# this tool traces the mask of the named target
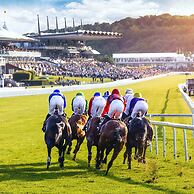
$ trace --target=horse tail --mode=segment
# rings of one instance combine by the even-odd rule
[[[113,134],[114,142],[116,143],[120,143],[122,140],[122,138],[120,134],[120,128],[116,128],[116,129]]]
[[[58,127],[58,133],[56,133],[55,138],[55,143],[58,144],[59,144],[61,138],[63,133],[62,132],[62,128],[60,127]]]
[[[142,117],[143,114],[141,110],[140,110],[136,113],[136,117]]]

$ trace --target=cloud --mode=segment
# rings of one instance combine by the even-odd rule
[[[32,5],[24,6],[18,6],[15,4],[12,6],[4,6],[6,5],[0,7],[0,25],[2,25],[3,21],[6,20],[9,29],[18,32],[22,33],[31,32],[37,32],[37,14],[40,14],[41,28],[42,30],[46,29],[46,16],[49,16],[50,24],[50,28],[55,28],[55,18],[57,15],[59,22],[59,28],[64,28],[64,17],[68,18],[67,19],[68,25],[72,25],[72,18],[75,18],[76,25],[79,25],[81,19],[83,19],[83,24],[89,23],[102,22],[113,22],[122,19],[126,17],[137,17],[147,15],[158,15],[162,13],[181,14],[188,15],[194,13],[193,0],[185,0],[184,2],[180,0],[118,0],[51,0],[40,0],[40,3],[34,3],[34,0]],[[2,14],[4,10],[7,10],[7,15],[5,16]]]

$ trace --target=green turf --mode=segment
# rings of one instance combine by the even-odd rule
[[[187,132],[188,140],[189,155],[192,159],[187,162],[184,161],[183,142],[182,130],[177,130],[177,160],[173,159],[172,129],[167,127],[167,157],[165,160],[162,155],[162,148],[161,133],[159,130],[159,155],[155,156],[153,140],[153,153],[147,152],[147,163],[144,165],[132,160],[132,170],[127,170],[127,165],[122,165],[123,153],[123,149],[111,168],[108,176],[104,176],[106,165],[99,171],[94,168],[95,149],[94,149],[91,169],[87,169],[87,157],[86,142],[83,144],[75,162],[71,160],[72,156],[65,156],[65,170],[60,170],[57,161],[57,149],[52,149],[52,163],[50,169],[46,171],[46,160],[47,156],[46,147],[43,140],[43,134],[41,130],[42,123],[47,111],[48,106],[47,101],[48,95],[40,95],[38,96],[32,96],[5,98],[0,98],[0,193],[82,193],[108,193],[106,194],[126,193],[194,193],[194,161],[193,157],[194,140],[192,137],[191,132]],[[127,87],[133,88],[134,91],[139,92],[148,100],[149,106],[149,113],[190,113],[177,88],[178,83],[183,83],[187,76],[173,76],[121,87],[119,88],[123,94]],[[77,91],[64,93],[67,98],[67,111],[68,117],[71,113],[70,106],[70,101]],[[162,120],[190,124],[192,119],[180,118],[167,118]],[[84,92],[88,100],[95,90],[88,90]],[[99,91],[105,91],[104,88]]]

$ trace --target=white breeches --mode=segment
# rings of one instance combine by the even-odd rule
[[[92,103],[91,111],[91,115],[92,119],[94,117],[100,117],[103,111],[106,104],[106,101],[103,97],[99,96],[100,97],[95,97]]]
[[[52,115],[53,115],[55,111],[55,109],[56,105],[58,108],[58,114],[61,115],[65,112],[63,112],[64,108],[64,101],[62,97],[60,96],[53,96],[50,101],[49,106],[49,114]]]
[[[77,96],[73,101],[73,108],[74,114],[83,114],[85,111],[86,103],[86,99],[85,101],[84,97],[81,96]]]
[[[132,118],[136,117],[136,114],[140,111],[141,111],[143,115],[141,116],[145,116],[146,113],[148,109],[148,105],[146,101],[137,101],[137,102],[134,107],[132,111],[131,116]]]
[[[113,100],[110,105],[109,111],[108,112],[108,116],[111,118],[119,119],[123,116],[122,115],[124,108],[124,103],[120,100],[116,100],[118,99],[114,100]]]
[[[133,99],[133,96],[128,96],[127,101],[126,108],[124,112],[127,116],[129,113],[131,100]]]

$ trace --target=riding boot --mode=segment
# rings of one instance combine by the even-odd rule
[[[101,128],[105,123],[111,119],[108,115],[105,115],[105,116],[102,121],[103,122],[100,122],[98,127],[97,130],[100,134],[101,130]]]
[[[86,124],[85,125],[83,129],[83,131],[87,132],[89,125],[90,120],[92,117],[90,115],[89,117]]]
[[[128,115],[127,114],[123,112],[121,120],[123,121],[126,117],[127,118]]]
[[[64,113],[61,115],[66,118],[68,116],[66,115],[68,114]]]
[[[128,118],[128,122],[132,120],[133,118],[131,116]]]
[[[48,113],[46,117],[42,127],[42,131],[45,132],[46,128],[46,122],[47,120],[51,115]]]

